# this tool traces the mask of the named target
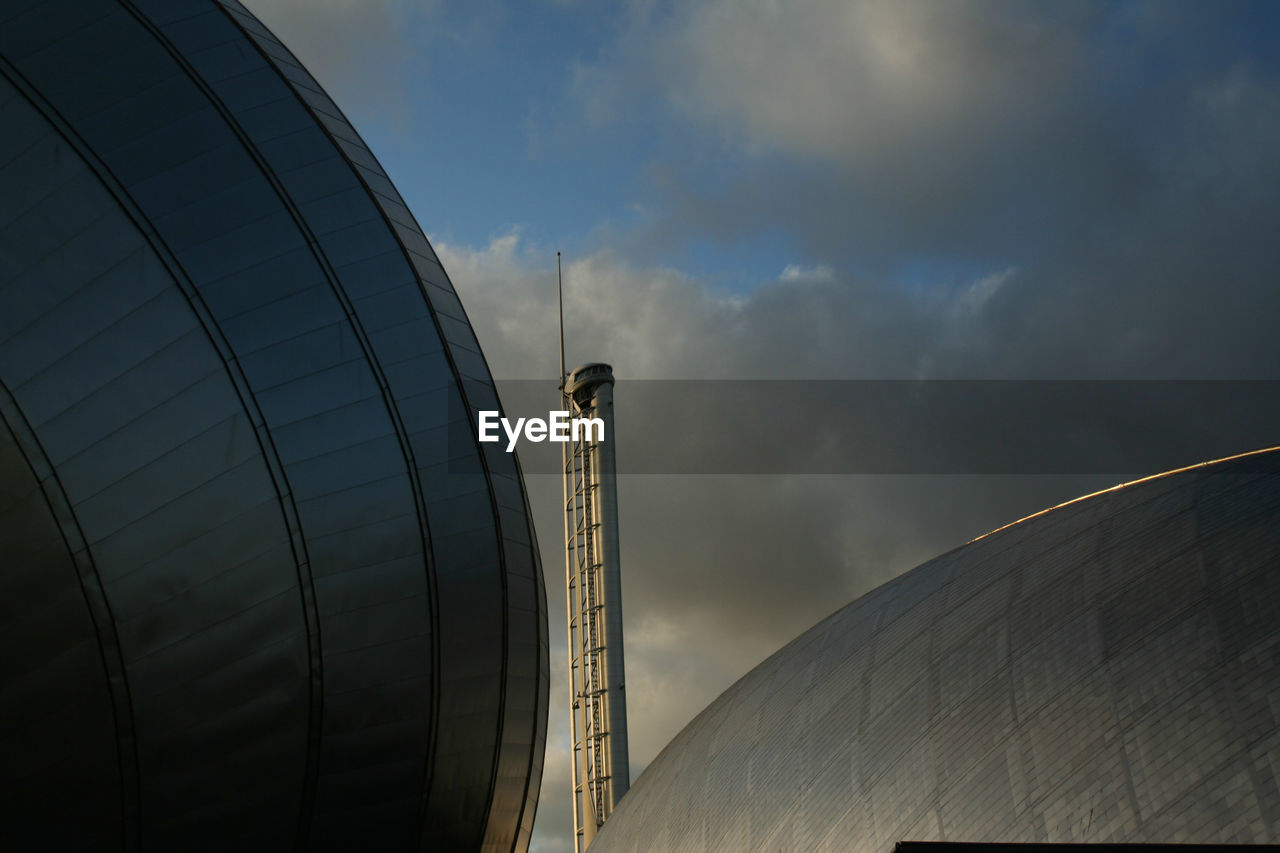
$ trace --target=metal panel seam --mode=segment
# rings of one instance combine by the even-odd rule
[[[9,388],[0,380],[0,419],[10,431],[38,483],[77,571],[80,588],[95,628],[95,634],[111,695],[121,793],[122,825],[121,850],[137,849],[139,841],[140,806],[139,763],[132,699],[115,620],[97,568],[73,509],[55,469]],[[49,473],[41,477],[41,468]]]
[[[315,731],[315,751],[318,755],[318,730],[314,723],[319,717],[323,697],[319,626],[309,562],[296,507],[276,448],[237,361],[219,326],[182,267],[116,176],[52,105],[4,58],[0,56],[0,70],[59,133],[95,174],[140,233],[177,285],[222,361],[239,400],[251,422],[274,486],[288,532],[297,570],[305,627],[307,632],[310,673],[309,733]],[[137,814],[141,815],[141,789],[136,784]]]
[[[488,485],[489,498],[493,513],[496,535],[499,546],[500,575],[503,597],[502,620],[502,646],[504,650],[502,665],[501,696],[498,709],[498,733],[490,777],[490,789],[482,824],[487,827],[498,775],[497,771],[502,747],[502,732],[505,726],[504,716],[508,683],[507,675],[509,652],[509,622],[508,605],[509,599],[505,552],[503,546],[502,524],[492,482],[492,472],[482,451],[478,457]],[[386,211],[378,201],[378,197],[340,145],[334,144],[340,157],[350,166],[356,179],[365,189],[387,225],[393,239],[401,249],[414,272],[418,273],[408,249],[398,235]],[[467,395],[461,375],[449,349],[449,342],[445,337],[435,310],[418,274],[419,284],[433,322],[449,356],[447,360],[461,396],[465,402]],[[234,24],[244,32],[269,64],[280,73],[278,61],[263,49],[256,36],[243,27],[228,8],[230,0],[219,0],[219,4]],[[316,115],[316,110],[300,96],[299,101],[303,108],[323,127],[323,123]],[[519,836],[517,820],[511,849],[514,850]],[[424,790],[430,790],[431,781],[428,769],[428,777],[424,785]],[[468,418],[474,429],[475,423],[468,405],[467,410]],[[294,84],[281,72],[282,77],[293,90]],[[432,740],[433,751],[436,735],[433,725]],[[439,642],[432,644],[438,657]],[[273,42],[287,52],[286,48],[277,40]],[[433,620],[433,633],[438,621]],[[433,667],[433,673],[438,672],[438,667]],[[247,13],[238,2],[241,11]],[[379,169],[384,178],[386,173]]]
[[[374,376],[407,466],[408,479],[415,503],[426,571],[431,620],[433,658],[437,656],[434,574],[428,522],[414,455],[409,444],[407,430],[389,390],[389,384],[357,314],[316,236],[293,200],[284,189],[276,175],[230,110],[156,25],[129,0],[118,1],[147,28],[206,97],[226,122],[277,195],[301,234],[324,275],[359,343],[366,362]],[[304,847],[309,836],[318,770],[322,720],[317,707],[317,734],[313,745],[314,758],[308,761],[307,802],[303,810],[305,826],[300,825],[298,843]],[[254,41],[226,10],[216,5],[249,43],[262,52]],[[439,666],[432,665],[433,703],[438,702],[438,689],[434,683]],[[433,738],[428,744],[428,755],[435,744]],[[280,70],[267,58],[268,62],[278,75]],[[302,101],[290,85],[290,90],[298,101]],[[312,583],[312,607],[316,605]],[[288,86],[288,79],[280,75]]]

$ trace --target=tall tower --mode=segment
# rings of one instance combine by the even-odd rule
[[[571,418],[600,418],[603,422],[603,440],[591,441],[591,430],[577,431],[562,452],[565,516],[566,567],[575,850],[583,853],[630,785],[623,645],[613,408],[613,376],[610,364],[590,363],[571,371],[562,385],[562,403]]]

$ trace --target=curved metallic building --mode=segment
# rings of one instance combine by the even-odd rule
[[[592,853],[658,850],[891,850],[897,840],[985,842],[1277,842],[1280,833],[1280,452],[1271,451],[1163,475],[1067,504],[1009,526],[926,563],[836,612],[757,667],[713,702],[644,771],[595,840]]]
[[[512,456],[477,444],[469,412],[497,407],[491,376],[453,288],[419,227],[357,133],[286,49],[237,3],[208,0],[0,0],[0,506],[0,845],[8,849],[526,849],[543,763],[548,682],[544,591],[521,478]]]

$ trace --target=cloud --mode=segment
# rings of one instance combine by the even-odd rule
[[[948,148],[964,147],[994,124],[1011,128],[1034,119],[1041,96],[1064,95],[1087,69],[1077,43],[1096,15],[1078,4],[1045,21],[1044,10],[1006,3],[903,3],[818,0],[789,4],[721,1],[691,5],[662,37],[660,59],[670,73],[664,82],[677,106],[692,115],[724,123],[745,144],[776,147],[844,164],[874,161],[887,146],[907,146],[914,150],[931,145],[934,133],[945,133]]]
[[[911,14],[902,19],[902,49],[960,61],[994,38],[999,62],[979,56],[978,82],[934,79],[933,72],[908,69],[896,81],[891,48],[864,82],[870,102],[906,97],[880,128],[862,128],[835,81],[802,98],[806,75],[830,73],[825,60],[793,71],[799,55],[759,56],[749,38],[723,56],[672,62],[652,79],[682,74],[693,80],[675,111],[705,130],[736,134],[743,149],[782,151],[785,157],[747,152],[723,181],[708,186],[678,161],[662,166],[670,177],[645,217],[673,235],[750,235],[783,222],[809,252],[744,294],[611,248],[565,259],[568,361],[610,360],[620,378],[1183,378],[1274,377],[1280,342],[1268,328],[1280,305],[1276,162],[1269,152],[1280,149],[1280,95],[1275,80],[1242,62],[1209,62],[1157,87],[1155,108],[1121,97],[1109,104],[1094,97],[1114,58],[1093,56],[1100,20],[1084,13],[987,32],[983,21],[967,20],[957,33]],[[1113,483],[1098,477],[631,477],[620,484],[633,752],[637,769],[738,675],[827,612],[927,558],[1029,512]],[[555,257],[512,230],[480,248],[437,244],[496,374],[510,380],[556,375]],[[647,38],[668,38],[666,57],[686,39],[730,38],[745,25],[771,21],[769,7],[706,4]],[[567,782],[549,773],[540,810],[539,838],[567,837]],[[776,95],[696,62],[737,63],[737,54],[778,64]],[[529,478],[539,530],[557,530],[558,481]],[[848,112],[795,122],[748,116],[754,97],[787,99],[777,110]],[[554,536],[543,538],[544,564],[554,580],[562,561]],[[552,630],[564,622],[555,580],[549,584]],[[680,411],[676,419],[686,431],[706,428],[694,411]],[[1006,63],[1029,80],[989,81]],[[792,14],[837,14],[832,4],[808,4]],[[763,410],[751,428],[768,432],[775,420]],[[712,97],[706,87],[740,85],[742,91]],[[662,436],[626,435],[633,448]],[[1023,42],[1051,45],[1044,59]],[[1121,74],[1112,84],[1142,88]],[[893,15],[900,3],[867,14]]]
[[[834,277],[834,272],[830,266],[821,264],[811,267],[807,267],[797,264],[788,264],[778,278],[783,282],[810,280],[821,281],[831,281]]]
[[[921,561],[1023,514],[1114,482],[1105,478],[694,476],[631,476],[619,484],[633,766],[637,772],[701,709],[739,676],[820,617]],[[1013,270],[997,270],[963,288],[943,289],[925,299],[838,275],[834,268],[797,270],[763,283],[747,296],[720,293],[712,284],[670,269],[640,267],[602,250],[564,263],[570,362],[608,358],[621,378],[741,378],[814,376],[911,376],[930,363],[952,363],[947,353],[963,352],[996,294],[1015,278]],[[511,231],[478,248],[436,243],[437,251],[459,290],[494,373],[501,380],[556,375],[555,256]],[[552,475],[527,476],[548,582],[554,680],[552,697],[564,696],[562,557],[557,538],[560,481]],[[539,850],[559,849],[569,837],[563,713],[552,713],[552,736],[539,814]],[[629,433],[622,423],[619,454],[643,452],[668,439],[658,433]],[[709,428],[696,411],[682,411],[671,425],[699,436]],[[768,431],[776,413],[765,410],[751,426]]]
[[[436,0],[253,0],[246,0],[245,6],[273,31],[344,110],[375,113],[385,119],[402,120],[410,97],[401,75],[414,52],[424,47],[412,40],[423,31],[419,25],[437,15]]]
[[[627,104],[632,113],[647,103],[646,124],[687,126],[688,138],[655,158],[649,209],[664,209],[657,226],[667,243],[704,238],[743,242],[782,226],[806,253],[835,265],[891,276],[921,257],[988,270],[1070,260],[1076,266],[1139,225],[1131,240],[1161,247],[1171,229],[1195,232],[1225,218],[1247,221],[1230,242],[1249,240],[1275,221],[1269,191],[1279,166],[1267,155],[1279,137],[1275,67],[1250,31],[1265,26],[1266,5],[1024,3],[989,0],[968,3],[805,0],[784,4],[758,0],[708,0],[661,8],[627,30],[582,79],[597,81],[600,91],[581,95]]]
[[[1163,282],[1165,303],[1107,317],[1105,301],[1127,302],[1145,282],[1125,283],[1122,270],[1102,270],[1114,293],[1061,278],[1074,272],[1004,267],[954,282],[944,280],[913,291],[827,267],[792,267],[746,294],[726,294],[711,283],[669,268],[639,266],[606,250],[564,262],[568,364],[607,359],[620,379],[1059,379],[1274,375],[1280,344],[1273,335],[1216,326],[1208,313],[1223,290],[1171,275]],[[680,616],[690,649],[743,667],[843,602],[936,553],[1012,518],[1109,482],[1093,479],[966,477],[778,477],[629,477],[621,484],[629,623],[640,624],[660,613],[667,628]],[[555,256],[512,231],[479,248],[436,243],[498,380],[552,379],[558,370]],[[661,457],[664,444],[682,435],[749,448],[757,435],[794,440],[795,413],[760,408],[738,434],[716,433],[726,427],[712,412],[685,405],[667,431],[618,429],[622,457]],[[532,477],[542,499],[539,530],[557,530],[555,478]],[[1193,423],[1174,424],[1151,442],[1186,448]],[[820,443],[795,449],[791,459],[813,458],[813,470],[821,470],[824,448]],[[1035,441],[1014,428],[1026,414],[1009,411],[1007,440]],[[1196,365],[1175,357],[1186,350],[1203,357]],[[547,567],[560,565],[558,547],[546,553]],[[1198,327],[1211,337],[1199,340],[1187,334]],[[892,423],[866,427],[893,432]]]

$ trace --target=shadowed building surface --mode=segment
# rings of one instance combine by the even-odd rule
[[[1269,451],[1144,480],[1050,510],[953,550],[858,599],[809,630],[737,682],[688,725],[645,770],[597,837],[592,853],[652,850],[891,850],[897,841],[1264,843],[1280,838],[1280,454]]]
[[[427,240],[359,136],[291,55],[237,3],[206,0],[0,2],[0,752],[0,840],[6,848],[95,849],[525,849],[532,826],[544,751],[548,681],[544,592],[522,484],[513,456],[481,448],[465,412],[497,407],[491,377],[452,286]]]

